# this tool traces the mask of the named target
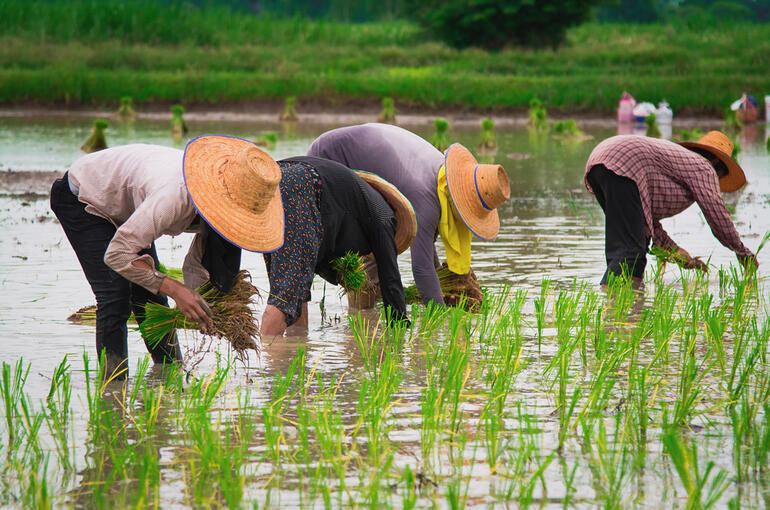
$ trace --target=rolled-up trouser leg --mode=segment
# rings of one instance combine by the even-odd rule
[[[66,175],[61,179],[56,179],[51,190],[51,208],[59,220],[68,239],[74,250],[97,301],[96,326],[96,344],[98,356],[104,351],[107,363],[105,374],[108,378],[115,374],[120,380],[128,376],[128,358],[126,321],[130,314],[130,290],[128,281],[104,264],[104,254],[116,231],[115,225],[106,220],[86,212],[85,206],[71,193]]]
[[[148,351],[151,355],[154,363],[166,363],[182,360],[181,350],[177,338],[176,331],[172,331],[159,342],[152,344],[143,338]],[[160,304],[164,306],[168,306],[168,300],[166,296],[161,294],[156,295],[139,285],[131,283],[130,291],[131,299],[131,305],[137,324],[141,324],[144,320],[145,316],[145,305],[148,301]],[[153,259],[156,267],[160,267],[154,243],[149,250],[143,250],[139,252],[140,255],[149,254]]]
[[[605,251],[607,268],[600,283],[606,284],[609,272],[619,276],[624,273],[642,279],[646,265],[646,254],[649,243],[649,239],[646,234],[644,214],[637,186],[633,180],[617,175],[602,165],[595,165],[589,172],[587,178],[597,200],[605,213]]]

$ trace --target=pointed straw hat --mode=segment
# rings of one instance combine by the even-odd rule
[[[280,168],[270,155],[258,148],[253,142],[226,135],[204,135],[191,140],[185,148],[183,164],[184,179],[190,196],[201,217],[218,233],[233,244],[245,250],[259,252],[273,252],[282,246],[284,237],[284,218],[279,186],[281,175]]]
[[[355,170],[356,174],[358,175],[368,184],[384,197],[386,201],[394,211],[397,222],[397,226],[395,238],[395,242],[398,254],[404,252],[411,244],[416,236],[418,225],[416,215],[410,201],[392,184],[380,177],[370,172]]]
[[[462,145],[454,143],[445,152],[445,169],[448,189],[454,205],[458,213],[465,224],[476,236],[484,240],[492,240],[497,236],[499,229],[499,217],[496,208],[510,198],[510,185],[506,174],[502,166],[497,164],[479,164],[471,153]]]
[[[746,182],[745,174],[739,164],[731,157],[734,149],[733,144],[726,135],[718,131],[711,131],[702,137],[696,142],[680,142],[680,145],[688,149],[697,148],[707,151],[712,154],[726,165],[728,171],[727,175],[719,178],[719,185],[722,192],[730,192],[735,191],[742,187]]]

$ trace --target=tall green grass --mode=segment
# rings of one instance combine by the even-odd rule
[[[35,102],[118,105],[121,96],[134,96],[140,111],[143,102],[223,103],[264,99],[279,100],[291,96],[329,103],[342,100],[368,100],[374,105],[386,96],[403,105],[474,107],[483,109],[524,107],[536,96],[549,108],[614,110],[622,90],[630,90],[637,98],[654,101],[667,99],[676,112],[685,109],[719,112],[745,89],[757,92],[770,89],[770,78],[764,71],[770,64],[770,24],[752,24],[697,27],[654,25],[588,24],[569,30],[567,44],[558,50],[506,49],[495,53],[477,49],[455,50],[435,41],[407,21],[355,24],[308,20],[303,18],[279,19],[224,7],[197,7],[175,2],[169,4],[144,0],[78,0],[46,1],[0,0],[0,19],[4,20],[0,43],[0,103]]]

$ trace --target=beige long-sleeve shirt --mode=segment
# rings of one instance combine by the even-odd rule
[[[183,232],[197,232],[198,228],[193,225],[197,212],[187,192],[182,169],[183,151],[167,147],[143,144],[132,144],[107,149],[86,155],[74,162],[69,171],[69,180],[80,201],[86,204],[86,212],[106,219],[115,225],[117,230],[105,253],[104,262],[123,277],[157,294],[165,275],[156,270],[150,255],[139,255],[139,251],[150,248],[154,240],[164,235],[178,235]],[[209,276],[200,263],[202,251],[200,236],[196,235],[185,259],[183,267],[184,279],[187,286],[195,288]],[[141,260],[153,267],[152,271],[133,266],[135,260]]]

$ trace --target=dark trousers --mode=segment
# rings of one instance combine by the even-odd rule
[[[592,167],[587,176],[587,180],[594,192],[596,198],[605,213],[605,251],[607,268],[600,283],[606,284],[609,272],[619,276],[624,273],[635,277],[642,278],[646,264],[646,255],[649,243],[649,239],[646,234],[644,214],[638,189],[634,181],[628,178],[617,175],[601,164]]]
[[[75,252],[95,296],[97,304],[96,321],[96,346],[98,356],[104,351],[110,370],[124,370],[123,377],[128,373],[127,322],[132,310],[138,325],[144,320],[144,304],[149,301],[168,306],[168,299],[163,295],[156,295],[144,288],[125,279],[106,265],[104,261],[105,252],[117,229],[111,222],[85,211],[85,204],[71,193],[66,175],[56,180],[51,189],[51,208],[60,222],[67,237]],[[145,343],[155,362],[163,363],[181,359],[181,353],[174,332],[156,345]],[[138,254],[149,254],[158,266],[158,258],[153,244],[149,250],[143,250]]]

